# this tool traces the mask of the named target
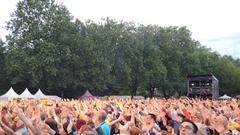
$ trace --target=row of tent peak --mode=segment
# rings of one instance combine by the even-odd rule
[[[46,98],[57,99],[61,99],[61,98],[55,95],[47,95],[43,94],[43,92],[39,89],[34,95],[30,93],[28,89],[27,88],[19,95],[14,91],[12,87],[6,92],[6,93],[1,96],[0,97],[1,100],[7,100],[17,98],[28,98],[41,99]]]

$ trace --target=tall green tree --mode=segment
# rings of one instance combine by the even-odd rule
[[[69,64],[68,62],[71,58],[71,48],[76,42],[75,36],[78,32],[76,28],[68,11],[63,5],[56,4],[54,0],[45,0],[41,1],[29,0],[22,0],[17,5],[17,9],[12,15],[12,19],[8,23],[7,27],[11,32],[7,38],[8,47],[7,64],[8,71],[7,71],[9,79],[11,80],[11,84],[19,85],[25,87],[37,87],[53,89],[62,89],[70,87],[69,82],[73,80],[68,77],[72,74],[67,69]]]
[[[0,86],[1,90],[3,90],[7,88],[8,86],[6,78],[6,75],[5,72],[6,74],[5,70],[6,72],[5,65],[5,58],[6,52],[4,44],[4,43],[0,38]],[[1,91],[0,93],[2,93],[5,91]]]
[[[83,56],[85,64],[88,65],[85,69],[87,71],[84,77],[85,78],[86,78],[85,82],[87,88],[90,88],[100,95],[103,94],[103,90],[109,89],[114,90],[111,79],[111,71],[113,63],[111,63],[112,59],[111,54],[112,48],[112,44],[114,44],[116,37],[115,31],[117,31],[116,23],[114,21],[107,18],[108,19],[102,20],[102,24],[98,24],[91,21],[87,21],[85,24],[84,32],[85,30],[84,39],[85,43],[84,44],[88,47]],[[107,93],[109,94],[112,92],[110,91]]]
[[[4,55],[5,51],[4,43],[0,38],[0,66],[1,72],[0,70],[1,74],[4,68],[4,64],[5,54]]]
[[[165,80],[166,79],[167,71],[165,67],[162,62],[163,54],[160,49],[154,41],[154,35],[155,35],[158,28],[157,26],[142,26],[138,27],[138,37],[139,37],[138,41],[140,41],[139,44],[142,44],[142,56],[143,72],[141,78],[142,81],[140,86],[144,89],[148,91],[150,97],[154,96],[155,92],[160,90],[161,84],[161,82]]]

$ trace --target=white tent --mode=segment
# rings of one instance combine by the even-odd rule
[[[109,96],[105,96],[107,97],[115,99],[131,99],[132,97],[132,96],[118,95],[113,95]],[[146,99],[142,96],[134,96],[133,99]]]
[[[54,100],[61,100],[61,98],[55,95],[47,95],[48,98]]]
[[[1,96],[0,95],[0,100],[3,101],[4,101],[15,98],[19,98],[19,95],[14,91],[12,87],[6,92],[6,93]]]
[[[226,94],[221,97],[218,98],[220,99],[231,99],[233,97],[227,96]]]
[[[87,89],[84,94],[83,93],[82,97],[89,97],[93,96]]]
[[[31,94],[27,88],[26,88],[23,93],[19,95],[19,98],[34,98],[34,95]]]
[[[38,99],[49,98],[44,94],[43,93],[40,89],[35,93],[34,98]]]

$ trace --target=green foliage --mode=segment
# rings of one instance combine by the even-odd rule
[[[2,81],[4,77],[3,78],[4,70],[5,56],[5,50],[4,43],[0,38],[0,80]]]
[[[5,59],[6,55],[6,49],[5,44],[0,38],[0,91],[1,89],[0,94],[3,94],[4,91],[1,90],[6,89],[8,89],[9,82],[6,78],[6,65],[5,67],[6,57]]]
[[[5,50],[4,43],[0,38],[0,66],[1,72],[4,67],[4,54]]]

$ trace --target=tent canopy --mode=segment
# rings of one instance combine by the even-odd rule
[[[87,89],[86,91],[81,97],[81,99],[92,99],[97,98],[91,94]]]
[[[34,98],[34,95],[31,94],[27,88],[26,88],[23,93],[19,95],[19,98]]]
[[[227,96],[226,94],[221,97],[218,98],[220,99],[231,99],[233,97]]]
[[[38,91],[35,93],[34,98],[38,99],[49,98],[44,94],[43,93],[39,88]]]
[[[46,95],[39,89],[34,95],[30,92],[29,91],[27,88],[19,95],[14,91],[12,87],[6,92],[6,93],[1,96],[0,97],[0,101],[7,101],[15,98],[15,99],[19,98],[17,99],[21,98],[19,99],[23,98],[24,99],[30,98],[35,99],[42,99],[47,98],[55,100],[60,100],[61,98],[57,96],[53,95]]]
[[[47,98],[54,100],[61,100],[61,98],[55,95],[47,95]]]
[[[14,91],[12,87],[6,92],[6,93],[1,96],[0,97],[1,102],[2,101],[6,101],[10,99],[19,98],[19,95]]]
[[[6,93],[1,96],[2,97],[13,98],[17,98],[20,96],[13,90],[12,86]]]
[[[105,96],[105,98],[119,99],[131,99],[132,97],[132,96],[118,95],[113,95],[109,96]],[[133,99],[146,99],[142,96],[134,96]]]

